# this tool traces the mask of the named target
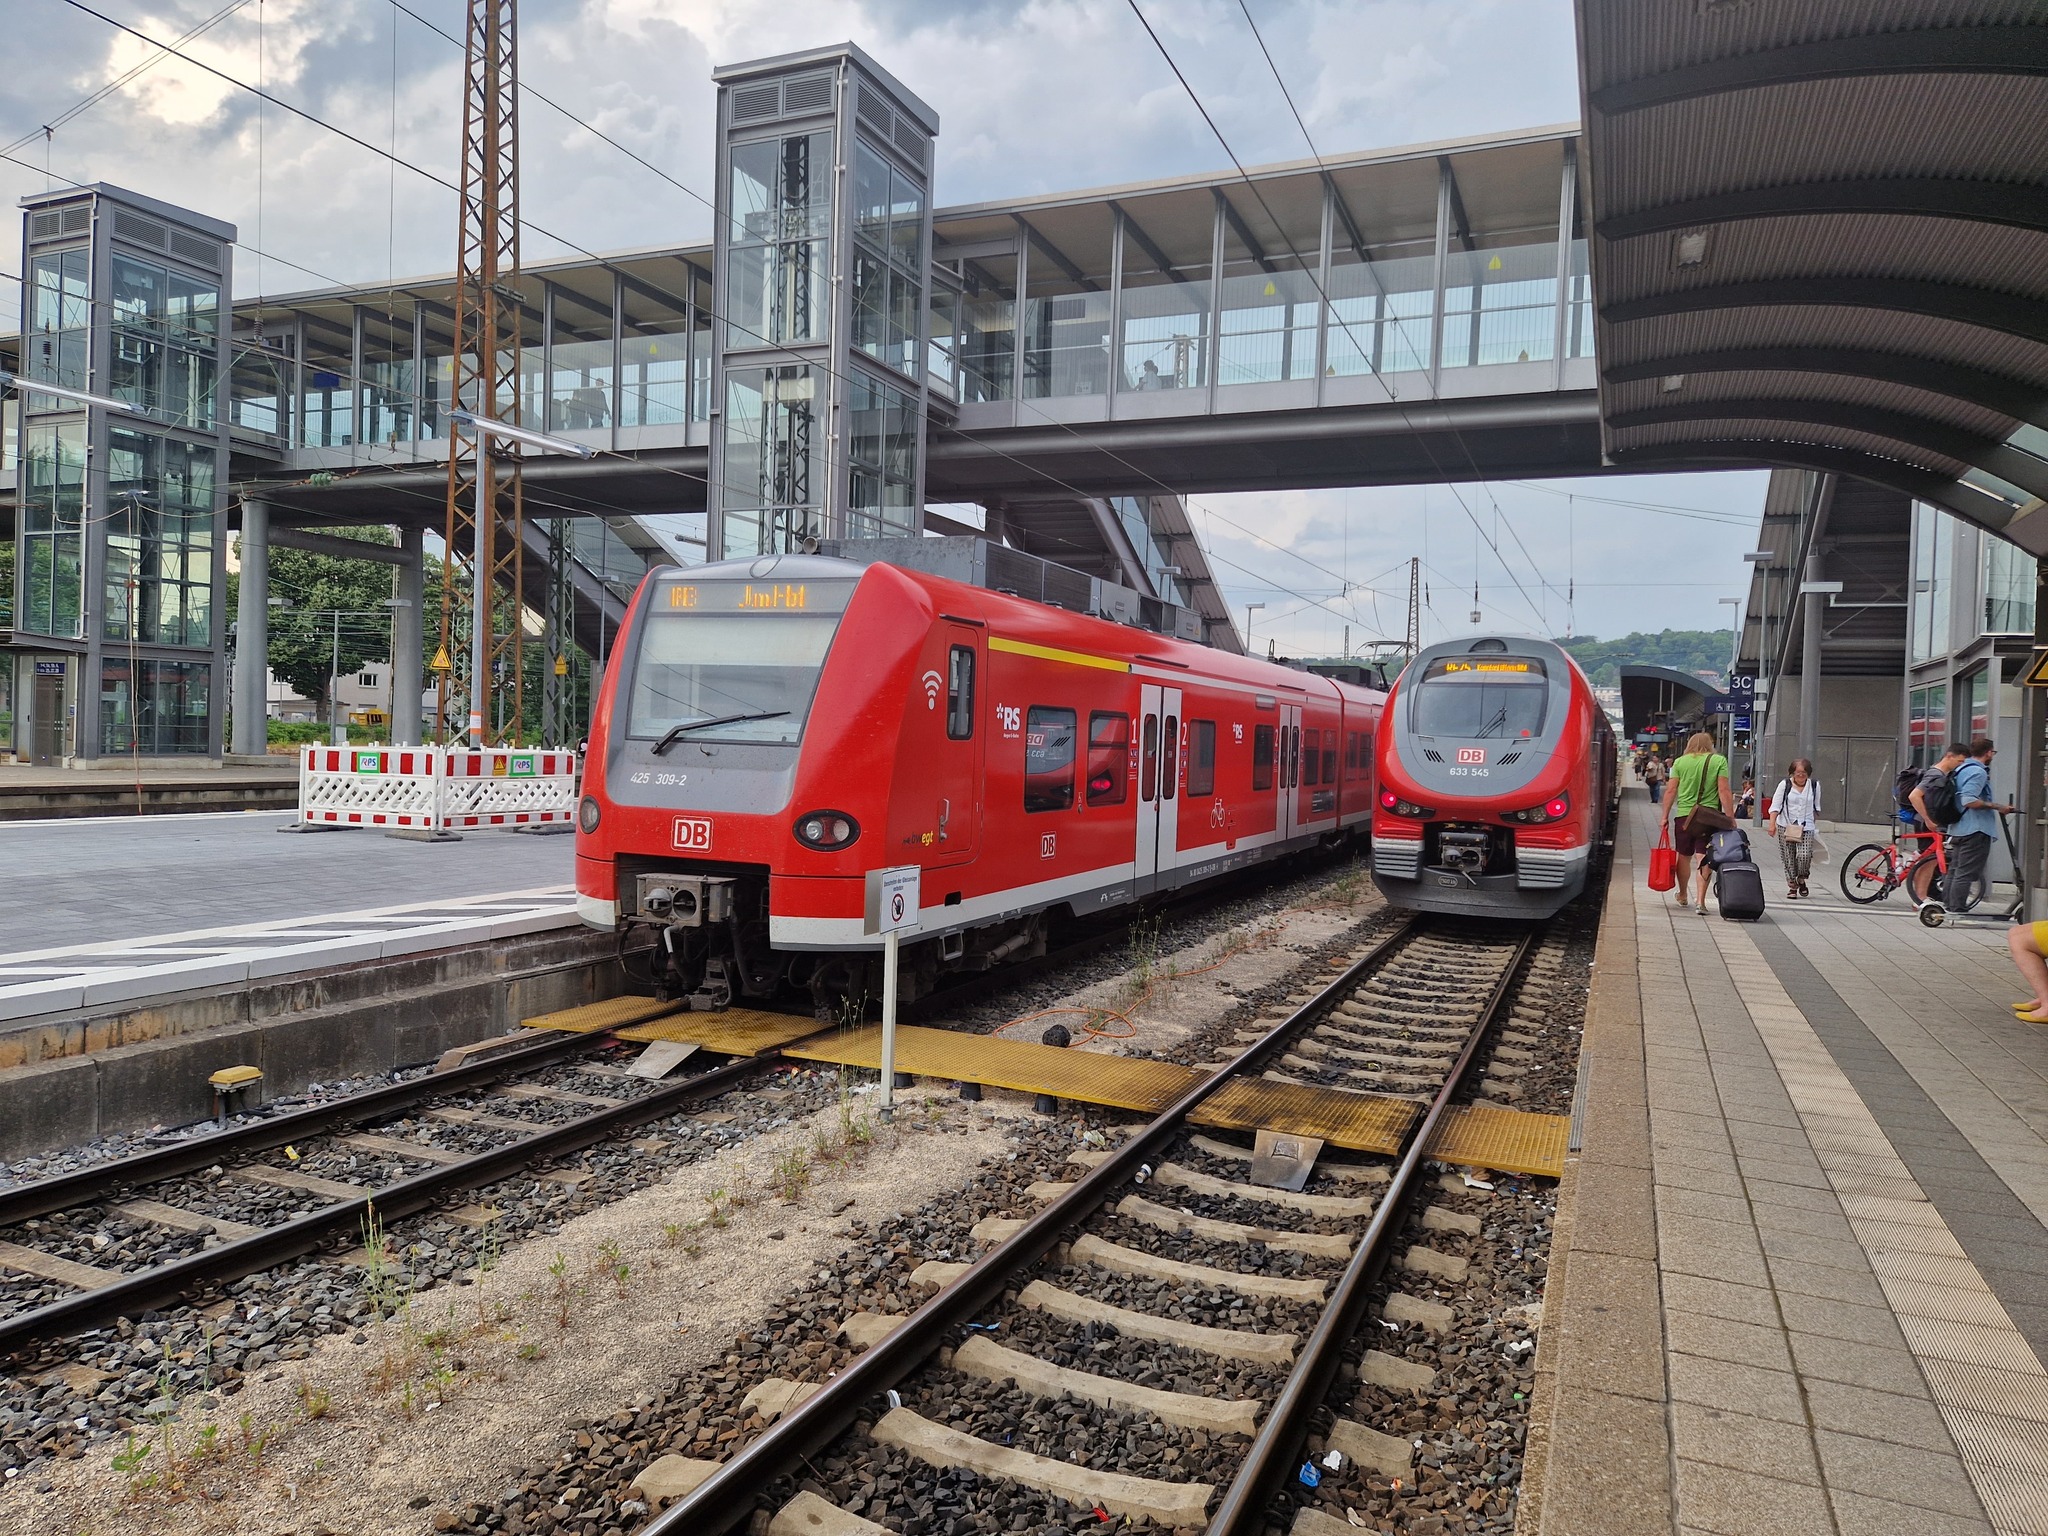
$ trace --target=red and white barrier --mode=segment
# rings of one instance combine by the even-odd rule
[[[430,832],[468,828],[572,823],[575,813],[579,766],[574,752],[500,748],[352,747],[307,746],[301,753],[300,818],[302,824],[379,827]]]

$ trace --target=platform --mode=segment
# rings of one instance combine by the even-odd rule
[[[0,862],[10,893],[33,892],[33,900],[11,901],[0,945],[7,953],[304,918],[402,903],[455,900],[497,893],[573,885],[574,837],[492,832],[466,834],[460,842],[430,844],[394,839],[369,830],[280,835],[296,813],[258,812],[0,823]]]
[[[1663,1536],[1676,1532],[2045,1536],[2048,1519],[2048,1029],[2015,1021],[2007,1004],[2022,995],[1998,927],[1923,929],[1902,899],[1865,910],[1830,896],[1792,904],[1773,896],[1764,922],[1743,925],[1691,914],[1643,884],[1652,827],[1647,796],[1630,786],[1588,1011],[1582,1148],[1569,1170],[1550,1273],[1520,1530],[1554,1536]],[[1768,878],[1775,875],[1775,846],[1756,838]]]
[[[299,803],[296,754],[279,756],[264,764],[248,758],[219,766],[143,767],[138,769],[122,764],[84,770],[0,763],[0,823],[48,818],[165,815],[291,808]]]

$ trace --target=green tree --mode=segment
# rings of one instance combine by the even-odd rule
[[[1710,673],[1718,676],[1726,672],[1734,636],[1731,631],[1666,630],[1655,633],[1636,632],[1619,639],[1603,641],[1589,635],[1556,641],[1573,655],[1596,686],[1615,686],[1621,665],[1659,665],[1690,673]]]
[[[344,559],[273,545],[269,552],[270,595],[290,604],[270,611],[268,664],[271,671],[300,695],[326,703],[331,675],[353,673],[369,662],[389,660],[391,624],[392,567],[379,562]],[[390,530],[379,527],[334,529],[337,535],[374,543],[390,543]]]

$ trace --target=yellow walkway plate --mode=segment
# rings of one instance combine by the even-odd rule
[[[1200,1071],[1167,1063],[912,1026],[897,1029],[896,1070],[915,1075],[975,1083],[1156,1114],[1206,1076]],[[841,1035],[824,1035],[784,1051],[790,1057],[880,1070],[880,1027],[870,1026]]]
[[[657,1019],[616,1029],[617,1039],[641,1042],[664,1041],[698,1045],[713,1052],[738,1056],[757,1056],[818,1033],[822,1027],[816,1019],[744,1009],[733,1009],[720,1012],[679,1012]]]
[[[575,1033],[587,1033],[639,1023],[681,1011],[682,1003],[635,996],[621,996],[523,1020],[525,1028]]]
[[[1211,1127],[1249,1131],[1264,1129],[1318,1138],[1336,1147],[1383,1154],[1397,1153],[1406,1134],[1420,1114],[1422,1106],[1411,1100],[1382,1095],[1346,1093],[1309,1085],[1276,1082],[1258,1077],[1227,1083],[1193,1112],[1191,1122]]]
[[[1569,1142],[1570,1116],[1541,1114],[1471,1104],[1450,1109],[1427,1152],[1440,1161],[1517,1173],[1561,1178]]]

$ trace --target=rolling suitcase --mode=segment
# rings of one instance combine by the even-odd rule
[[[1744,860],[1717,866],[1715,872],[1716,892],[1721,918],[1731,921],[1754,921],[1760,919],[1765,909],[1762,877],[1754,862]]]
[[[1715,832],[1711,835],[1707,857],[1710,864],[1716,868],[1751,861],[1751,853],[1745,832],[1740,827]]]

